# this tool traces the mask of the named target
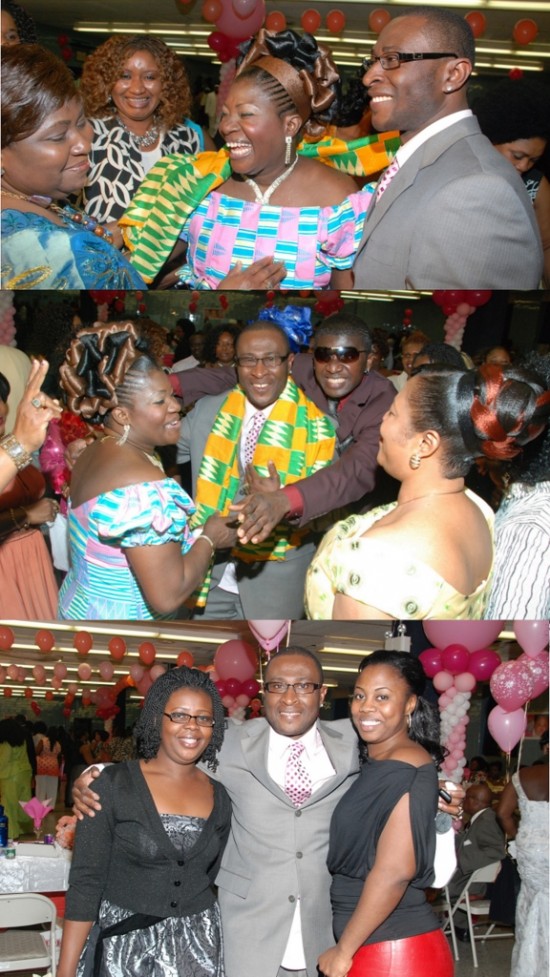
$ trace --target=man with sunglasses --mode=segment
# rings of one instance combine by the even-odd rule
[[[360,511],[382,477],[377,461],[381,420],[395,397],[395,390],[387,379],[369,369],[372,343],[366,323],[357,316],[343,312],[328,316],[313,334],[313,354],[296,354],[292,363],[292,378],[319,409],[333,418],[336,426],[336,454],[331,464],[289,485],[281,487],[275,465],[269,464],[270,477],[261,479],[249,468],[247,472],[248,492],[246,500],[239,512],[240,528],[238,532],[242,542],[262,543],[278,524],[287,521],[299,529],[321,516],[355,505]],[[220,370],[212,371],[196,369],[183,374],[178,388],[186,404],[209,392],[228,388],[234,380],[234,373]],[[375,502],[385,501],[381,495]]]
[[[289,375],[294,360],[286,333],[277,324],[264,320],[245,325],[236,342],[237,385],[215,396],[203,396],[182,422],[178,448],[178,462],[191,461],[194,500],[197,506],[194,525],[203,525],[210,512],[221,511],[227,514],[243,499],[253,472],[273,466],[282,485],[288,485],[321,470],[333,460],[336,442],[334,422],[299,387]],[[305,574],[315,551],[316,542],[306,524],[296,527],[288,523],[264,534],[261,541],[240,540],[231,552],[217,552],[209,580],[197,602],[193,616],[209,618],[302,617]]]
[[[379,131],[400,129],[402,144],[390,166],[382,176],[365,221],[363,235],[354,266],[355,288],[430,289],[442,288],[525,289],[538,287],[542,272],[542,249],[531,202],[519,176],[483,135],[467,104],[467,86],[475,61],[475,43],[470,26],[459,13],[432,7],[417,7],[390,21],[380,34],[369,58],[365,60],[363,83],[368,90],[373,127]]]

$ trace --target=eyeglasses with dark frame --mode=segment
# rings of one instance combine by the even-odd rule
[[[425,60],[431,60],[445,58],[455,58],[459,56],[455,53],[446,52],[438,53],[412,53],[390,52],[383,55],[364,59],[362,63],[362,71],[367,72],[374,64],[379,63],[384,70],[394,70],[400,67],[402,63]]]
[[[269,681],[264,683],[264,691],[273,694],[285,695],[289,688],[293,689],[296,695],[309,695],[321,688],[321,683],[305,682],[289,683],[277,681]]]
[[[199,715],[193,715],[178,711],[175,711],[171,713],[163,713],[164,716],[170,719],[170,721],[178,725],[186,726],[190,725],[191,720],[195,720],[198,726],[207,727],[211,727],[215,726],[215,721],[213,717],[201,714]]]
[[[282,365],[282,363],[288,359],[290,352],[285,355],[277,354],[267,354],[261,357],[257,357],[250,355],[239,356],[235,357],[235,364],[241,368],[255,368],[260,363],[268,369],[275,369]]]
[[[363,349],[359,349],[351,346],[333,347],[317,346],[313,352],[313,356],[316,361],[322,363],[326,363],[333,359],[336,359],[343,363],[349,363],[356,362],[362,353],[368,353]]]

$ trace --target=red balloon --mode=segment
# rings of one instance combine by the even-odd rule
[[[226,38],[224,34],[218,31],[214,31],[208,36],[207,41],[210,48],[218,54],[226,45]]]
[[[501,659],[497,652],[491,649],[482,649],[470,653],[470,658],[468,671],[472,673],[477,680],[481,681],[485,681],[489,680],[494,671],[501,663]]]
[[[138,652],[140,660],[146,665],[151,665],[154,661],[156,657],[156,647],[150,642],[144,642],[139,645]]]
[[[47,690],[45,694],[45,699],[48,701],[52,701],[54,697],[53,694],[54,693],[50,690]]]
[[[35,642],[41,651],[46,653],[51,651],[55,644],[55,640],[53,634],[48,630],[42,629],[37,632],[35,639]]]
[[[344,30],[346,23],[345,14],[339,10],[334,10],[329,12],[326,18],[327,29],[333,33],[340,33]]]
[[[192,668],[194,664],[194,658],[191,652],[187,651],[183,651],[178,655],[177,662],[177,666],[184,666]]]
[[[260,685],[256,679],[252,678],[242,683],[242,693],[252,699],[256,696],[260,690]]]
[[[487,303],[492,295],[492,290],[471,290],[464,292],[465,300],[470,306],[479,307]]]
[[[513,80],[518,80],[522,78],[524,73],[522,69],[515,67],[510,70],[508,74],[509,78]]]
[[[73,647],[77,650],[79,654],[84,655],[89,652],[93,645],[93,637],[86,631],[78,631],[74,636],[73,643]]]
[[[278,11],[273,11],[267,15],[265,25],[266,29],[276,32],[282,31],[286,29],[287,23],[285,15]]]
[[[123,638],[117,637],[113,637],[108,644],[108,648],[112,658],[116,661],[121,661],[126,653],[126,644]]]
[[[526,45],[532,42],[538,34],[538,27],[536,22],[531,19],[524,19],[516,21],[513,31],[513,38],[516,43]]]
[[[321,24],[321,16],[317,10],[313,9],[307,9],[301,16],[300,22],[304,31],[311,33],[315,33],[319,28]]]
[[[30,705],[33,712],[36,716],[40,716],[41,710],[37,703],[34,700]]]
[[[465,19],[471,27],[474,38],[479,38],[484,34],[486,27],[486,19],[483,13],[475,11],[472,11],[465,15]]]
[[[4,690],[4,696],[7,697],[12,697],[12,689],[8,687],[5,687]]]
[[[205,0],[201,10],[201,15],[206,22],[215,23],[221,14],[223,9],[222,4],[219,0]]]
[[[229,678],[225,683],[226,690],[226,694],[231,696],[236,697],[241,694],[242,690],[242,683],[235,678]]]
[[[219,693],[222,699],[227,693],[227,685],[225,681],[222,680],[218,680],[214,683]]]
[[[57,41],[60,46],[62,47],[68,44],[69,40],[68,36],[64,34],[62,34],[57,37]]]
[[[442,652],[436,648],[429,648],[422,652],[418,656],[423,668],[424,672],[427,677],[432,678],[443,669],[442,660]]]
[[[9,627],[3,626],[0,629],[0,650],[5,651],[9,650],[12,646],[14,641],[14,635],[12,630]]]
[[[368,23],[369,29],[375,33],[380,33],[384,27],[388,24],[391,19],[391,14],[382,8],[378,8],[369,13]]]
[[[31,688],[26,688],[24,692],[25,699],[26,698],[32,698],[33,693]]]

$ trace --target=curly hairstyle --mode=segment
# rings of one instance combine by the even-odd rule
[[[316,137],[323,133],[327,125],[338,116],[340,77],[328,47],[317,42],[313,36],[307,33],[301,35],[290,29],[275,33],[262,28],[252,39],[241,45],[242,54],[239,58],[236,80],[251,79],[262,89],[272,102],[280,117],[296,111],[302,119],[303,131],[308,135]]]
[[[162,83],[162,87],[159,105],[155,115],[165,129],[169,130],[191,113],[192,97],[190,86],[184,65],[172,50],[159,38],[146,35],[113,35],[88,56],[84,64],[80,87],[87,116],[91,118],[110,118],[116,116],[117,111],[111,100],[111,92],[123,69],[125,63],[133,53],[145,51],[152,55],[158,66]]]
[[[232,336],[235,346],[241,331],[237,326],[229,324],[227,325],[220,325],[208,330],[205,334],[205,339],[202,357],[203,362],[207,364],[213,364],[217,362],[216,351],[216,347],[220,338],[225,332]]]
[[[440,724],[438,709],[423,697],[426,684],[426,677],[420,661],[409,653],[379,650],[364,658],[357,669],[359,675],[367,668],[379,665],[389,666],[395,670],[407,685],[409,693],[417,696],[417,701],[411,716],[411,724],[408,733],[410,739],[420,744],[431,756],[438,768],[448,752],[440,743]],[[364,761],[368,756],[368,745],[360,741],[360,758]]]
[[[148,353],[148,345],[134,322],[126,321],[104,325],[97,323],[89,329],[80,330],[70,343],[64,363],[60,367],[60,385],[65,393],[67,405],[71,411],[93,424],[102,422],[114,406],[131,404],[137,392],[151,373],[160,368]]]
[[[505,78],[474,101],[473,110],[477,117],[481,129],[494,146],[522,139],[540,138],[547,141],[550,139],[550,93],[548,86],[534,79],[515,79]]]
[[[1,8],[11,15],[15,23],[21,44],[37,44],[37,34],[34,21],[28,13],[20,6],[12,0],[2,0]]]
[[[4,148],[36,132],[49,116],[77,96],[75,81],[68,67],[57,57],[49,51],[36,44],[23,44],[5,48],[2,52],[1,122],[1,142]]]
[[[550,414],[550,391],[537,375],[513,366],[503,367],[484,365],[476,370],[462,370],[435,364],[425,366],[417,375],[409,380],[407,387],[413,433],[433,429],[440,433],[444,446],[442,469],[445,478],[454,478],[466,475],[475,458],[484,456],[497,461],[505,461],[519,454],[523,445],[537,437],[543,430]]]
[[[201,758],[214,772],[218,764],[217,755],[222,746],[225,728],[225,716],[220,694],[208,674],[196,669],[181,666],[169,670],[157,679],[150,688],[145,698],[143,708],[135,727],[133,736],[138,757],[148,760],[156,757],[161,744],[161,731],[163,715],[167,702],[173,693],[182,688],[206,692],[212,701],[214,724],[212,731],[212,739]]]
[[[355,339],[359,339],[362,347],[369,354],[372,348],[372,339],[371,334],[365,322],[359,317],[347,312],[337,312],[325,318],[319,326],[315,328],[314,337],[314,348],[324,344],[320,341],[328,335],[340,334]]]
[[[399,18],[412,17],[423,17],[426,21],[423,31],[430,42],[434,51],[454,51],[457,56],[467,58],[475,67],[475,39],[470,25],[460,13],[451,10],[422,5],[418,5],[399,14]]]

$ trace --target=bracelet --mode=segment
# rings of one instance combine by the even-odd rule
[[[10,508],[9,513],[10,513],[10,517],[17,530],[24,530],[28,529],[30,525],[26,511],[22,506],[17,509]],[[16,512],[23,512],[23,523],[21,524],[18,522]]]
[[[13,434],[9,434],[0,439],[0,446],[8,455],[16,467],[19,472],[30,464],[32,460],[31,454],[26,450]]]
[[[203,539],[210,544],[211,550],[211,555],[212,557],[216,549],[215,545],[209,536],[202,532],[197,538],[195,542],[199,541]]]

